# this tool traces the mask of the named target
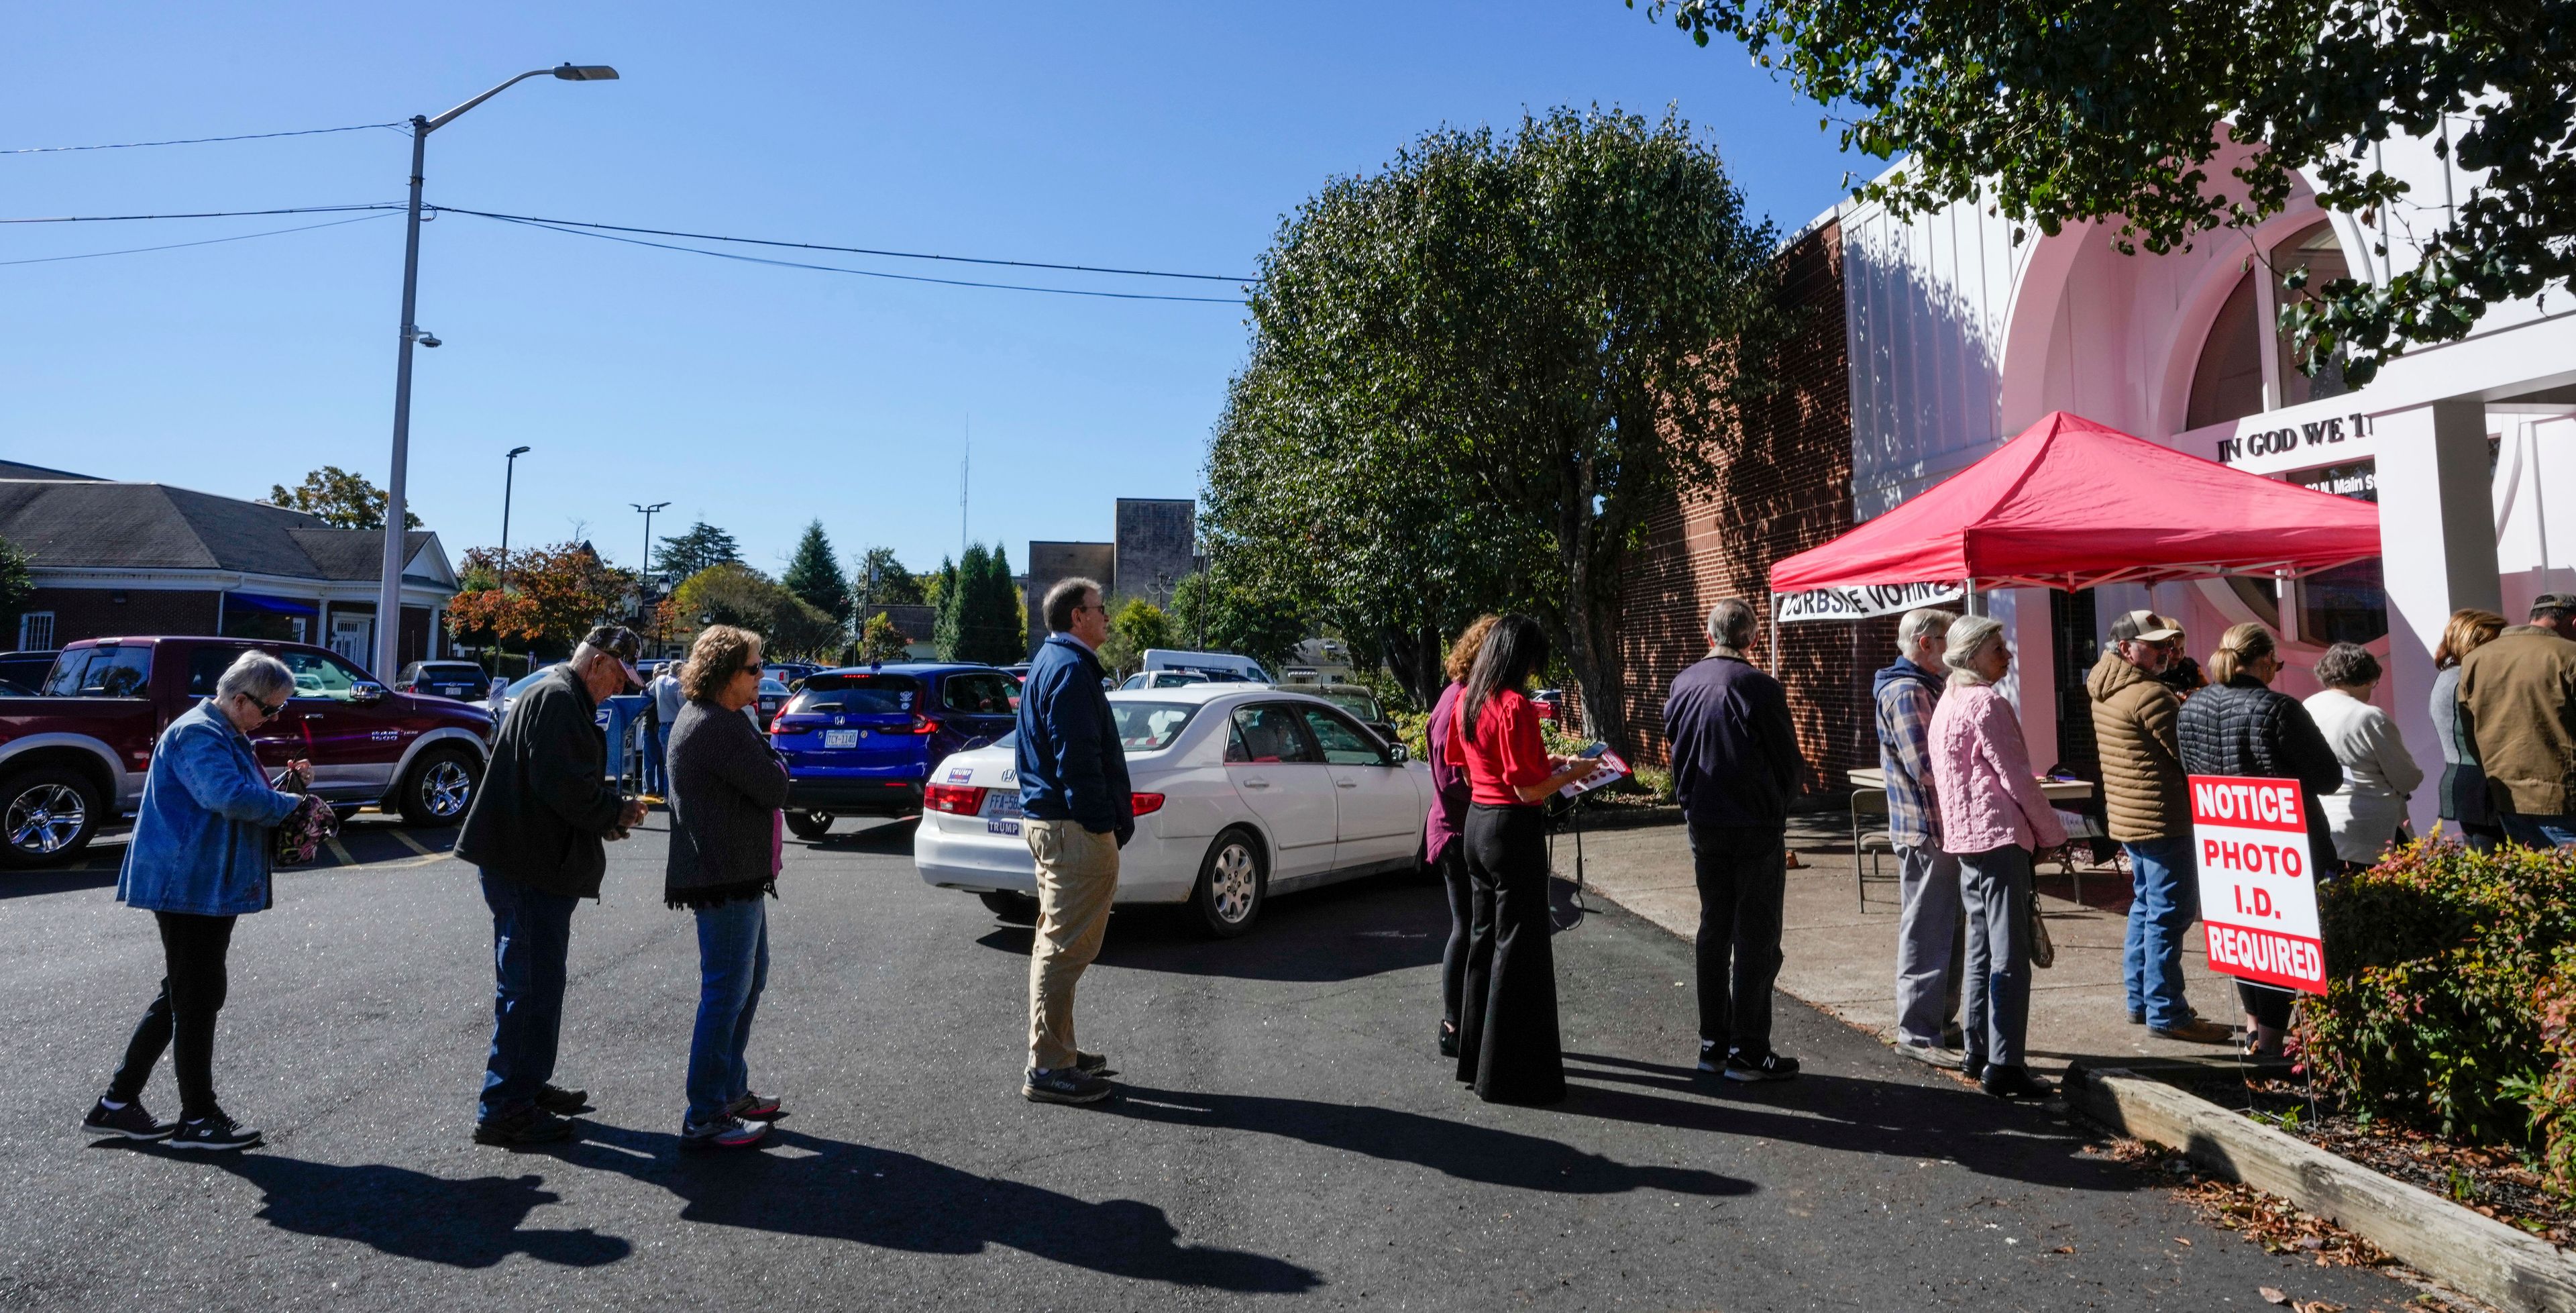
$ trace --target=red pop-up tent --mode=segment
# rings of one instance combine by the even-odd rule
[[[1835,541],[1776,562],[1769,578],[1774,593],[1885,585],[1968,582],[1974,588],[2037,587],[2073,590],[2118,582],[2151,582],[2232,574],[2307,574],[2381,553],[2376,506],[2230,469],[2062,411],[2051,413],[1986,458]]]

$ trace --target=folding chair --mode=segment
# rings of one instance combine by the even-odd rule
[[[1886,824],[1889,813],[1886,790],[1881,789],[1854,789],[1849,804],[1854,849],[1856,890],[1861,910],[1866,911],[1866,883],[1872,880],[1895,883],[1899,877],[1880,874],[1879,854],[1885,853],[1893,857],[1893,845]],[[1864,819],[1875,823],[1876,828],[1864,831]]]

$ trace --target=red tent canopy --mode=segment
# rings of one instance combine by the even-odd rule
[[[2118,582],[2145,582],[2234,574],[2308,573],[2380,554],[2379,510],[2370,504],[2237,471],[2062,411],[2051,413],[1978,463],[1826,545],[1780,560],[1771,569],[1771,588],[1781,594],[1825,588],[1971,580],[1978,588],[2041,587],[2073,590]]]

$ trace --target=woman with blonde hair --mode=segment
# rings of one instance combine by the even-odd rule
[[[2445,764],[2438,791],[2440,817],[2458,831],[2471,849],[2484,851],[2500,845],[2506,836],[2488,793],[2485,774],[2472,737],[2461,729],[2458,698],[2462,662],[2473,651],[2498,636],[2507,625],[2504,615],[2476,608],[2463,608],[2451,614],[2433,657],[2438,671],[2430,693],[2430,710]]]
[[[1472,912],[1472,887],[1467,875],[1462,839],[1472,788],[1462,766],[1449,755],[1447,742],[1465,682],[1475,660],[1498,617],[1488,613],[1477,618],[1464,629],[1447,654],[1443,669],[1448,681],[1431,710],[1426,729],[1426,760],[1435,789],[1425,826],[1425,861],[1443,880],[1452,921],[1443,957],[1442,1012],[1437,1049],[1442,1057],[1456,1057],[1460,995],[1466,967]]]
[[[2302,785],[2312,872],[2338,871],[2338,858],[2320,798],[2342,787],[2344,767],[2301,702],[2268,687],[2284,667],[2272,634],[2260,624],[2246,623],[2228,628],[2206,666],[2213,684],[2185,702],[2179,717],[2178,738],[2186,774],[2293,779]],[[2281,990],[2239,982],[2250,1047],[2257,1056],[2278,1056],[2289,1019],[2290,997]]]
[[[671,829],[664,886],[667,905],[695,913],[702,985],[688,1064],[681,1144],[693,1148],[743,1148],[756,1144],[782,1112],[778,1100],[760,1097],[749,1089],[745,1051],[770,964],[764,900],[775,896],[780,865],[782,812],[789,780],[782,760],[742,711],[758,698],[763,645],[756,633],[717,624],[699,633],[679,678],[687,701],[672,729],[668,759],[668,801]]]
[[[1957,858],[1968,931],[1963,987],[1964,1071],[1997,1098],[2045,1099],[2051,1090],[2025,1066],[2034,857],[2066,843],[2065,829],[2035,780],[2016,710],[1993,685],[2010,669],[2013,657],[1996,619],[1970,614],[1951,623],[1942,660],[1950,668],[1949,688],[1937,705],[1929,727],[1928,744],[1942,826],[1941,847]]]

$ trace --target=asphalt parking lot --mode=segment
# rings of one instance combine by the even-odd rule
[[[2259,1285],[2359,1308],[2395,1308],[2414,1292],[2375,1274],[2302,1265],[2210,1228],[2130,1170],[2084,1152],[2085,1134],[2054,1111],[2000,1105],[1791,1000],[1779,1001],[1779,1043],[1809,1074],[1784,1086],[1719,1087],[1694,1076],[1688,945],[1639,919],[1602,907],[1557,940],[1572,1097],[1555,1109],[1488,1107],[1462,1091],[1432,1048],[1444,906],[1435,887],[1387,878],[1275,901],[1247,940],[1207,942],[1175,915],[1122,910],[1082,997],[1082,1039],[1121,1069],[1125,1096],[1093,1110],[1028,1105],[1018,1097],[1028,930],[999,923],[974,898],[921,885],[900,822],[793,845],[772,923],[774,970],[751,1050],[754,1085],[793,1110],[763,1151],[685,1156],[675,1146],[696,967],[690,918],[661,905],[659,829],[614,847],[606,898],[577,914],[562,1075],[597,1104],[573,1145],[517,1155],[467,1142],[489,1020],[489,924],[468,868],[439,854],[447,839],[360,817],[329,864],[281,876],[276,908],[240,925],[216,1071],[226,1109],[269,1132],[268,1145],[233,1157],[90,1145],[75,1130],[159,974],[151,918],[113,903],[110,858],[0,886],[0,965],[20,1020],[0,1043],[13,1096],[0,1106],[11,1205],[0,1217],[0,1308],[832,1307],[1105,1309],[1276,1305],[1415,1308],[2257,1308]],[[166,1068],[145,1096],[165,1116],[176,1109]]]

